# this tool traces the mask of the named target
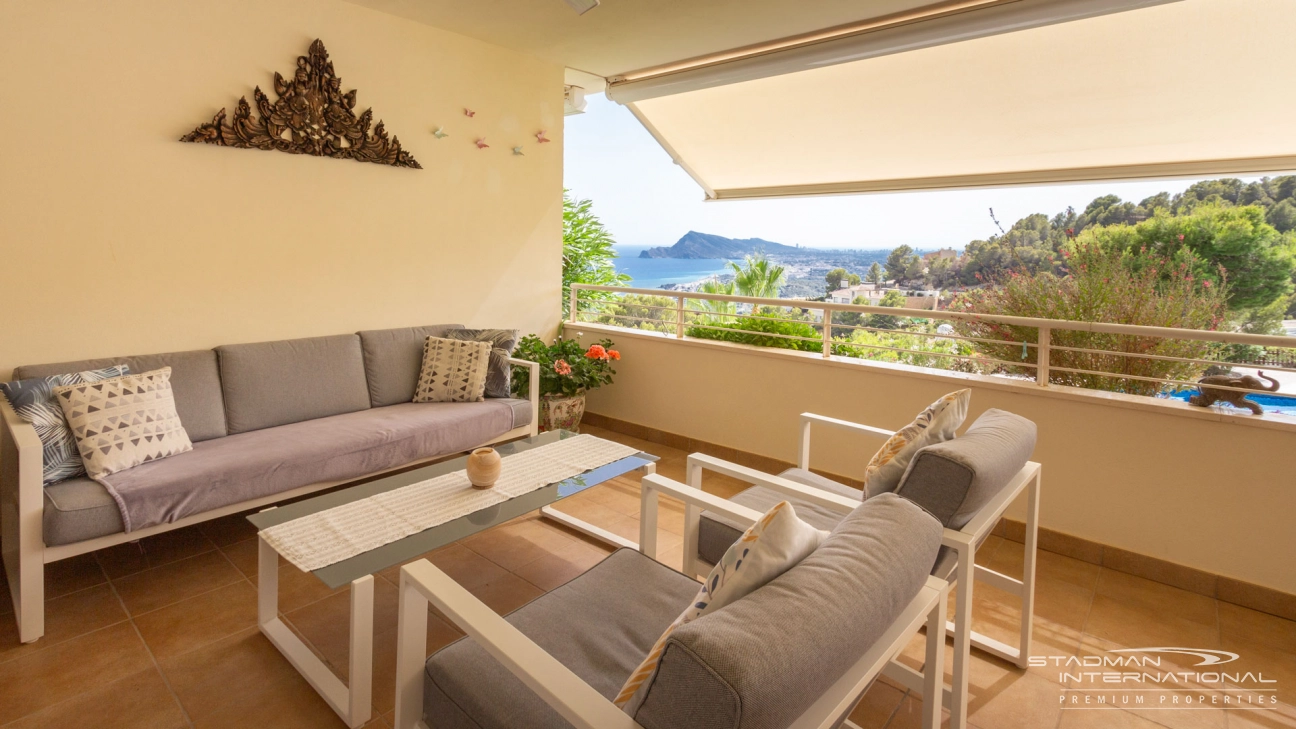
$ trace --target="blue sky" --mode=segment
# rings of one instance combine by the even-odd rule
[[[627,110],[599,95],[588,97],[587,113],[565,118],[565,185],[577,196],[594,200],[594,210],[609,228],[620,246],[670,246],[689,229],[736,238],[758,237],[785,244],[814,247],[893,248],[903,243],[918,248],[961,247],[971,240],[988,237],[997,231],[987,212],[992,207],[1003,226],[1037,211],[1052,215],[1071,205],[1080,210],[1096,196],[1111,193],[1136,202],[1159,191],[1181,192],[1192,180],[1042,186],[1029,188],[843,196],[753,201],[703,202],[703,191],[678,167]]]

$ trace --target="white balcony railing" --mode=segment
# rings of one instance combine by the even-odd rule
[[[1271,372],[1296,373],[1296,338],[1242,333],[900,308],[664,290],[574,284],[571,289],[568,323],[593,323],[654,332],[671,338],[710,339],[820,353],[826,358],[881,359],[930,367],[1034,380],[1040,387],[1062,384],[1152,396],[1198,385],[1192,377],[1211,367],[1257,366]],[[1214,390],[1254,392],[1245,388],[1211,385]]]

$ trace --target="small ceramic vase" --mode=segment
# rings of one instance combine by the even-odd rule
[[[502,462],[500,455],[492,448],[477,448],[467,457],[466,474],[473,487],[477,489],[487,489],[493,487],[500,474]]]

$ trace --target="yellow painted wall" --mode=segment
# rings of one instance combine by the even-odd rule
[[[0,1],[0,85],[6,101],[0,124],[0,378],[20,364],[210,347],[214,345],[447,322],[548,332],[557,324],[560,297],[562,149],[562,67],[338,0],[232,0],[210,3],[164,0]],[[177,142],[181,136],[258,85],[273,97],[273,73],[291,76],[296,60],[316,37],[323,39],[345,90],[358,89],[357,112],[370,107],[425,168],[417,171],[348,161]],[[538,146],[533,135],[542,128],[554,142]],[[438,142],[430,132],[440,124],[452,135]],[[479,151],[471,142],[484,135],[491,148]],[[523,158],[510,154],[515,144],[526,144]]]
[[[1296,528],[1296,478],[1291,469],[1295,433],[1104,404],[1099,397],[1072,400],[974,384],[967,424],[991,407],[1015,412],[1038,423],[1038,444],[1033,458],[1043,465],[1041,525],[1075,536],[1296,594]],[[622,353],[615,384],[592,393],[587,407],[593,412],[722,445],[795,462],[799,413],[808,411],[891,429],[902,427],[939,396],[965,385],[951,378],[921,377],[869,366],[829,366],[815,358],[776,353],[757,354],[723,345],[690,344],[590,331],[587,342],[610,335]],[[881,442],[816,428],[812,440],[812,466],[858,478]]]

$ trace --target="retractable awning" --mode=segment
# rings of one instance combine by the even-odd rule
[[[613,81],[608,96],[627,105],[713,199],[725,199],[1289,171],[1296,170],[1296,42],[1296,0],[1185,0],[995,34],[976,26],[976,14],[1051,5],[1023,0],[963,13],[862,34],[836,58],[865,58],[841,62],[821,48],[792,48]]]

